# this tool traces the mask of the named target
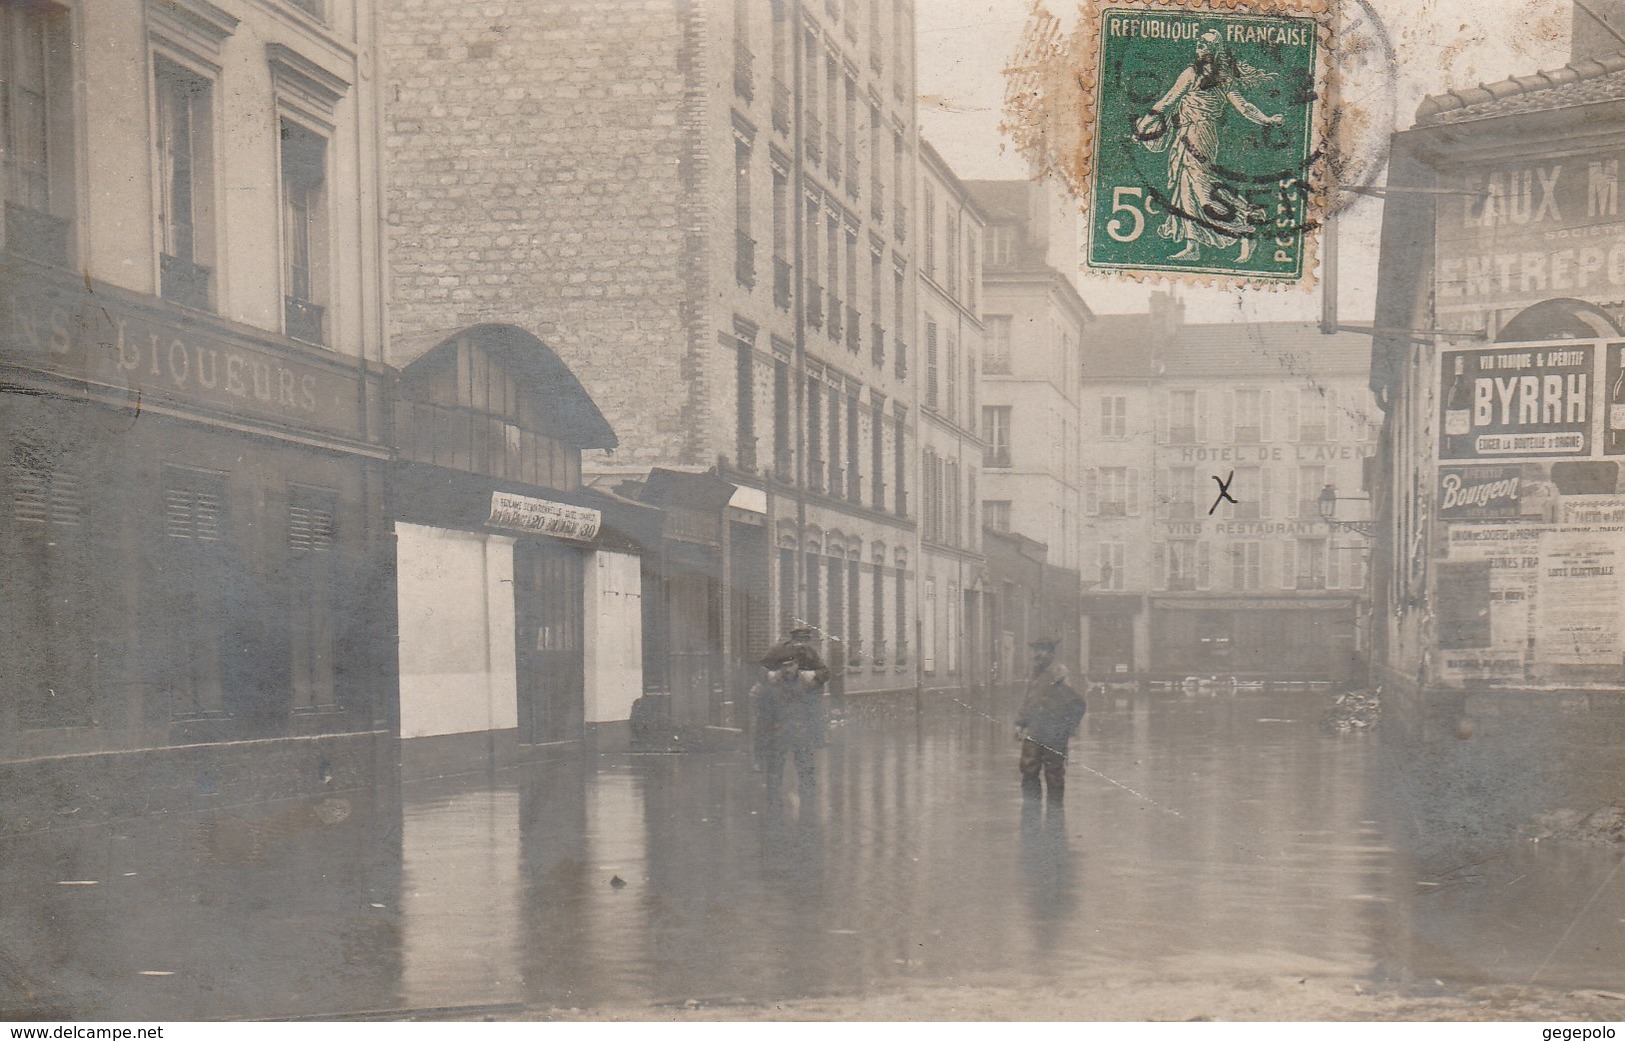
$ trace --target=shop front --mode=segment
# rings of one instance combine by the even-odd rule
[[[399,455],[392,474],[391,499],[396,538],[400,735],[406,742],[402,758],[408,775],[478,761],[503,762],[547,748],[575,748],[600,724],[625,723],[638,692],[641,652],[639,546],[658,525],[648,508],[580,487],[580,450],[615,446],[614,435],[571,373],[541,341],[513,326],[483,325],[457,332],[399,339],[391,346],[392,362],[399,364],[394,434]]]
[[[0,756],[8,790],[98,793],[99,811],[116,812],[130,799],[150,809],[218,796],[292,794],[366,776],[390,723],[392,590],[383,540],[385,451],[376,422],[383,383],[363,362],[96,282],[12,261],[0,279],[0,437],[5,437],[6,523],[0,535],[0,627],[5,634],[0,665]],[[35,772],[60,777],[60,786],[11,788]]]
[[[1289,597],[1190,597],[1151,595],[1150,602],[1151,671],[1162,679],[1181,679],[1189,676],[1278,681],[1320,681],[1346,685],[1360,674],[1357,646],[1358,600],[1351,596],[1299,594]]]

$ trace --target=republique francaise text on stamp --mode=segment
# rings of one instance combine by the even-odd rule
[[[1306,284],[1313,278],[1315,232],[1325,208],[1328,4],[1321,0],[1086,0],[1078,26],[1067,37],[1047,26],[1039,12],[1022,57],[1010,70],[1010,132],[1043,173],[1058,174],[1085,205],[1086,270],[1172,277],[1209,284]]]

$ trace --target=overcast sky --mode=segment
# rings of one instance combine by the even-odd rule
[[[1003,68],[1019,44],[1027,18],[1028,0],[918,0],[920,118],[923,132],[963,179],[1021,178],[1026,165],[1003,140],[998,129],[1003,107]],[[1570,2],[1562,0],[1370,0],[1393,42],[1398,57],[1396,130],[1408,127],[1423,96],[1561,66],[1567,62]],[[1342,227],[1340,316],[1344,321],[1369,322],[1374,300],[1374,268],[1381,203],[1364,197],[1349,209]],[[1319,291],[1242,294],[1195,290],[1184,292],[1189,317],[1199,321],[1319,319]],[[1145,306],[1145,289],[1083,274],[1078,287],[1093,308],[1102,313],[1138,311]],[[1076,0],[1045,0],[1050,11],[1070,25],[1076,19]]]

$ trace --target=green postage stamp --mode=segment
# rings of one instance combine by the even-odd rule
[[[1315,232],[1324,209],[1327,3],[1315,0],[1087,0],[1076,31],[1031,51],[1028,66],[1011,69],[1011,116],[1029,125],[1010,127],[1028,154],[1035,145],[1048,154],[1040,164],[1063,176],[1086,206],[1086,270],[1165,276],[1212,284],[1304,284],[1313,280]],[[1077,129],[1057,125],[1071,116]]]

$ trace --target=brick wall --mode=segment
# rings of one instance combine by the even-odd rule
[[[695,259],[705,248],[707,231],[689,188],[706,182],[706,154],[696,144],[703,79],[691,59],[706,28],[688,0],[567,0],[494,6],[457,0],[400,0],[382,6],[391,335],[454,328],[477,322],[510,322],[538,334],[573,369],[621,438],[615,464],[698,462],[697,432],[708,423],[705,374],[695,360],[706,347],[694,301],[705,300],[706,273]]]

